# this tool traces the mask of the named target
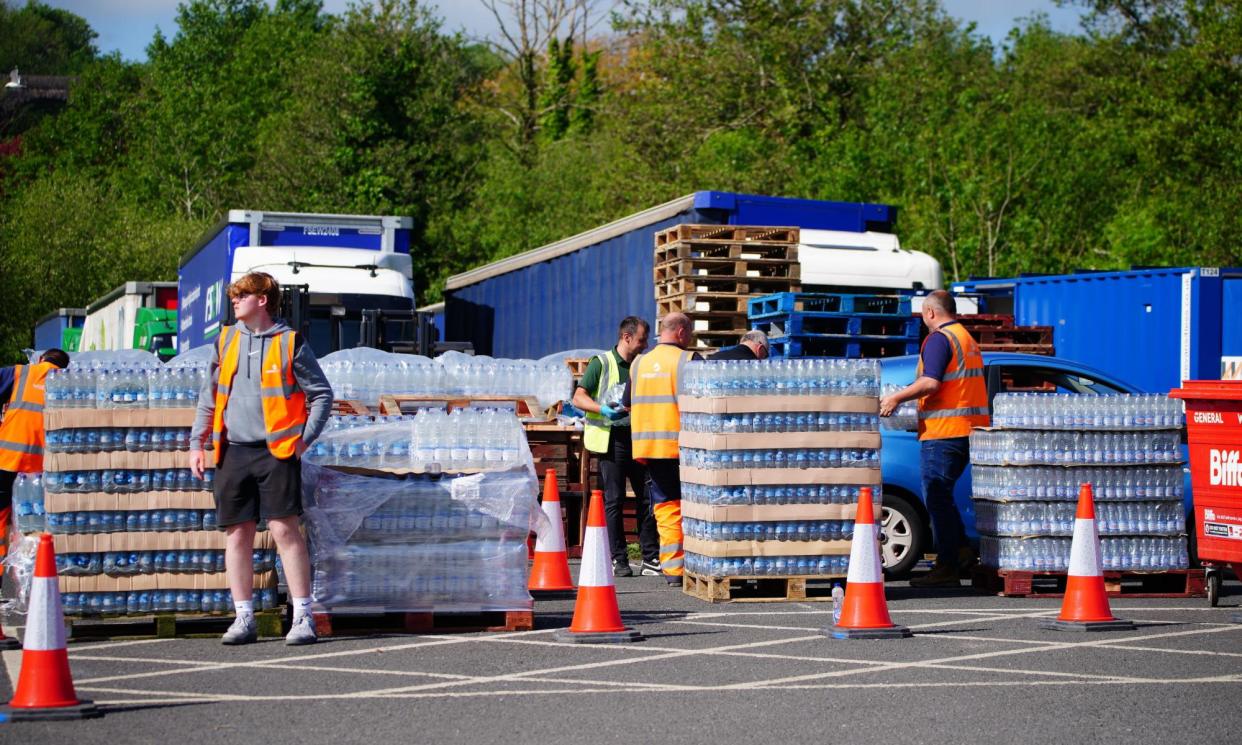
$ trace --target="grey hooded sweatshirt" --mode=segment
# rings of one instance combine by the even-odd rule
[[[224,416],[225,437],[227,441],[243,443],[265,441],[266,435],[261,395],[261,376],[262,364],[272,337],[291,329],[281,320],[277,320],[274,326],[260,333],[251,332],[244,324],[238,322],[240,357],[238,368],[231,386],[228,403]],[[293,359],[293,370],[297,387],[306,394],[308,418],[303,431],[303,443],[308,447],[321,433],[330,415],[333,402],[332,390],[309,345],[299,335],[299,343]],[[218,350],[209,375],[200,392],[195,420],[191,434],[191,451],[203,450],[211,437],[211,427],[215,406],[213,381],[219,366]]]

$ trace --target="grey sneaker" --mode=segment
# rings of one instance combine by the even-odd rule
[[[660,568],[660,564],[658,560],[653,562],[644,560],[642,563],[640,572],[642,576],[660,576],[662,573]]]
[[[256,642],[258,637],[257,623],[253,615],[239,615],[222,637],[221,642],[225,645],[242,645]]]
[[[289,632],[286,636],[285,643],[288,646],[295,646],[313,644],[317,642],[317,635],[312,616],[307,614],[294,621]]]

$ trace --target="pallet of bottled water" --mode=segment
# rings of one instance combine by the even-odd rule
[[[1075,522],[1076,506],[1075,502],[1000,502],[976,501],[975,506],[976,527],[981,534],[1003,537],[1042,536],[1072,536]],[[1100,535],[1183,535],[1185,528],[1185,515],[1181,501],[1161,501],[1155,502],[1131,501],[1127,502],[1103,502],[1095,506],[1097,529]]]
[[[372,349],[349,349],[327,355],[319,362],[338,400],[352,400],[374,407],[383,395],[407,396],[437,399],[496,397],[534,399],[542,412],[572,396],[573,374],[562,361],[546,361],[501,359],[450,352],[433,359],[414,355],[388,353]]]
[[[683,368],[683,394],[679,397],[682,425],[680,454],[687,572],[704,577],[838,577],[845,574],[854,514],[861,487],[879,484],[878,364],[873,360],[797,359],[760,361],[692,362]]]
[[[1096,503],[1107,501],[1170,500],[1182,504],[1184,496],[1184,474],[1181,465],[1158,465],[1135,467],[1097,466],[1032,466],[1024,467],[976,465],[971,470],[972,491],[975,499],[1002,502],[1019,501],[1076,501],[1082,484],[1091,483]]]
[[[1106,571],[1137,572],[1156,572],[1188,569],[1189,565],[1186,535],[1173,536],[1109,536],[1100,538],[1102,569]],[[985,536],[980,538],[980,560],[983,565],[1004,570],[1017,570],[1035,572],[1064,572],[1068,570],[1071,542],[1070,537],[1032,537],[1020,538]]]
[[[336,614],[360,611],[448,612],[523,611],[533,607],[527,587],[527,537],[544,519],[537,500],[538,486],[524,430],[512,411],[466,408],[448,414],[436,409],[423,410],[415,416],[381,417],[377,421],[340,417],[308,453],[304,462],[305,492],[308,496],[305,515],[314,566],[313,593],[315,601]]]
[[[980,553],[983,565],[995,568],[1061,572],[1066,558],[1081,484],[1091,484],[1096,505],[1097,524],[1106,556],[1106,567],[1125,571],[1182,569],[1186,565],[1184,495],[1180,428],[1185,423],[1180,402],[1158,395],[1122,395],[1110,396],[1010,393],[995,396],[993,427],[972,432],[970,442],[976,526],[988,549]]]
[[[1111,430],[1136,431],[1170,429],[1177,430],[1185,425],[1184,407],[1180,401],[1164,395],[1150,394],[1098,396],[1093,395],[1031,393],[1000,393],[993,400],[992,425],[1004,429],[1062,430]]]

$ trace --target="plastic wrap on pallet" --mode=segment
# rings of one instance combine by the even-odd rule
[[[500,434],[493,444],[515,451],[514,457],[489,460],[497,466],[478,473],[453,475],[441,466],[475,462],[468,443],[442,438],[445,432],[478,433],[488,429],[480,424],[458,430],[441,430],[429,441],[411,440],[421,413],[413,420],[333,432],[345,444],[354,441],[394,443],[406,437],[407,451],[398,462],[378,461],[366,472],[346,472],[323,464],[323,458],[309,457],[303,463],[305,515],[314,566],[313,597],[328,609],[377,608],[392,611],[482,611],[527,610],[533,605],[526,587],[526,539],[531,531],[543,531],[548,524],[537,502],[538,484],[522,428],[498,422]],[[487,417],[487,413],[465,408],[463,416]]]
[[[984,536],[980,540],[980,561],[983,566],[1002,569],[1057,572],[1067,571],[1070,557],[1071,537],[1006,537]],[[1103,571],[1159,571],[1185,569],[1189,567],[1187,540],[1186,536],[1164,537],[1104,537],[1100,541],[1100,554]]]
[[[537,398],[541,407],[547,408],[572,396],[572,373],[562,361],[544,363],[530,360],[495,359],[483,356],[472,356],[453,351],[432,359],[414,355],[393,354],[371,349],[349,349],[327,355],[320,362],[337,398],[343,400],[357,400],[369,405],[376,403],[382,394],[437,396],[470,396],[474,395],[531,396]]]

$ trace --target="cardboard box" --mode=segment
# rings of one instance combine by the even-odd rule
[[[224,550],[227,538],[223,531],[171,531],[167,532],[135,532],[95,534],[57,534],[53,536],[55,550],[58,554],[71,553],[88,553],[121,551]],[[254,549],[275,549],[275,543],[269,531],[260,531],[255,535]]]
[[[96,427],[193,427],[196,408],[179,408],[175,409],[44,409],[45,430]]]
[[[763,556],[804,556],[847,555],[850,551],[851,541],[708,541],[689,536],[684,537],[685,551],[713,558],[754,557]]]
[[[741,505],[714,506],[683,500],[681,504],[683,517],[718,523],[727,522],[750,522],[792,520],[854,520],[857,507],[853,504],[835,504]]]
[[[118,511],[168,509],[215,509],[214,497],[211,491],[166,491],[162,490],[119,494],[101,492],[45,494],[45,513],[60,513],[86,511]]]
[[[679,479],[684,482],[712,486],[779,485],[820,484],[853,484],[877,486],[881,483],[880,468],[776,469],[732,469],[710,470],[681,466]]]
[[[106,575],[76,576],[59,576],[58,583],[61,593],[100,592],[120,592],[185,589],[190,590],[221,590],[229,588],[225,573],[164,573],[113,577]],[[254,574],[253,589],[268,589],[277,587],[278,578],[274,570]]]
[[[679,436],[679,445],[683,447],[713,450],[757,449],[838,448],[863,449],[878,449],[881,445],[881,437],[879,432],[800,432],[778,433],[737,433],[723,434],[688,432],[682,431]]]
[[[683,413],[729,414],[739,413],[829,412],[879,414],[879,401],[878,397],[856,396],[801,396],[779,395],[739,396],[712,398],[682,395],[678,397],[678,409]]]

